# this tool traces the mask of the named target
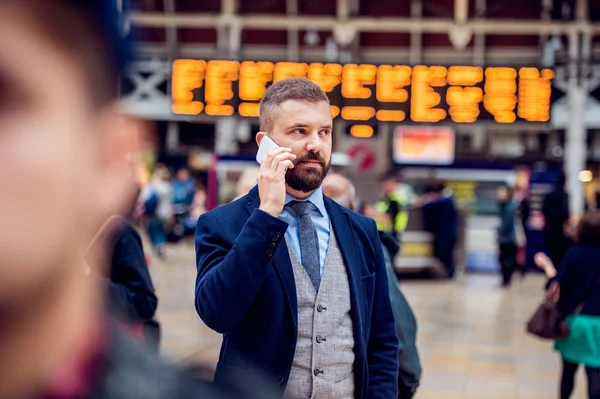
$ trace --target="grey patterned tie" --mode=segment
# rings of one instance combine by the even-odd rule
[[[310,212],[314,206],[311,202],[292,201],[288,204],[300,217],[299,229],[301,253],[301,261],[316,291],[318,292],[321,277],[320,272],[319,246],[316,228],[310,216]]]

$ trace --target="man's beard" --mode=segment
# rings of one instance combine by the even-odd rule
[[[288,186],[295,190],[306,193],[316,190],[321,185],[329,170],[330,165],[320,154],[313,152],[307,152],[307,153],[297,158],[294,162],[294,168],[288,169],[286,173],[286,182]],[[301,163],[307,161],[319,161],[321,168],[306,165],[300,166]]]

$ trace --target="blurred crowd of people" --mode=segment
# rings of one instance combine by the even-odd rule
[[[202,187],[198,188],[188,169],[182,168],[177,171],[175,179],[171,180],[171,173],[165,165],[158,164],[150,181],[141,191],[137,209],[134,216],[145,228],[152,244],[154,252],[160,257],[165,256],[165,243],[170,242],[177,242],[186,237],[193,236],[198,218],[206,211],[206,192]]]
[[[548,278],[541,308],[545,310],[535,314],[528,326],[529,331],[543,338],[555,338],[555,349],[562,357],[562,374],[558,394],[561,399],[570,399],[574,389],[576,371],[581,364],[585,367],[588,383],[588,398],[600,399],[600,212],[590,209],[583,215],[572,215],[569,210],[569,195],[565,189],[566,179],[564,173],[560,173],[552,189],[542,200],[541,212],[544,220],[540,247],[534,258],[534,262]],[[503,287],[509,286],[514,272],[520,270],[524,276],[526,269],[526,232],[531,211],[529,202],[522,188],[503,186],[498,189],[499,221],[497,232],[498,253]],[[545,323],[549,324],[547,331],[539,326]]]

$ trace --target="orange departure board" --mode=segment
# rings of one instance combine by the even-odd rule
[[[530,67],[483,67],[463,65],[452,66],[392,65],[274,62],[264,61],[194,60],[183,59],[173,62],[171,93],[173,114],[196,115],[203,113],[214,116],[228,116],[236,114],[245,117],[259,117],[259,101],[272,83],[291,77],[303,77],[315,82],[330,98],[333,117],[367,123],[379,121],[384,122],[435,123],[439,122],[472,123],[485,120],[499,123],[530,122],[549,122],[551,110],[553,70]]]

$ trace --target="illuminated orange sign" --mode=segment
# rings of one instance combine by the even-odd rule
[[[542,122],[547,122],[550,118],[550,107],[551,81],[554,77],[553,71],[547,69],[540,72],[537,68],[521,68],[519,72],[519,90],[518,117],[528,120]]]
[[[494,120],[499,123],[512,123],[516,121],[549,122],[553,71],[548,69],[496,67],[483,68],[474,66],[418,66],[391,65],[316,63],[268,62],[212,60],[178,60],[173,63],[172,84],[172,110],[174,114],[195,115],[202,113],[217,116],[228,116],[236,113],[245,117],[257,117],[259,113],[259,102],[270,84],[291,77],[304,77],[314,82],[330,96],[332,116],[354,121],[411,122],[433,123],[447,121],[458,123],[473,123],[483,119]]]
[[[446,118],[446,111],[436,107],[441,103],[441,95],[434,90],[434,87],[443,87],[446,83],[447,70],[443,67],[436,67],[416,66],[413,70],[411,104],[411,119],[416,122],[438,122]]]
[[[194,100],[193,90],[201,88],[205,77],[206,65],[206,61],[178,60],[173,63],[172,82],[172,97],[173,101],[172,110],[175,114],[189,114],[193,115],[201,113],[204,108],[204,104]]]
[[[205,111],[207,115],[222,116],[230,116],[234,114],[234,106],[224,104],[227,101],[233,99],[234,95],[232,83],[238,80],[239,76],[239,63],[235,61],[209,61],[206,74],[206,87],[205,96],[206,104]]]
[[[496,122],[505,123],[513,123],[516,119],[515,109],[517,102],[516,92],[517,90],[517,84],[516,80],[517,72],[514,68],[497,68],[487,68],[485,73],[486,77],[483,100],[485,109],[493,115]]]
[[[446,99],[449,106],[450,106],[449,113],[454,122],[463,123],[471,123],[476,121],[480,113],[479,106],[483,99],[483,92],[481,88],[477,87],[472,87],[478,84],[483,80],[483,70],[479,67],[458,66],[456,67],[450,67],[448,71],[448,83],[452,86],[448,88]]]

